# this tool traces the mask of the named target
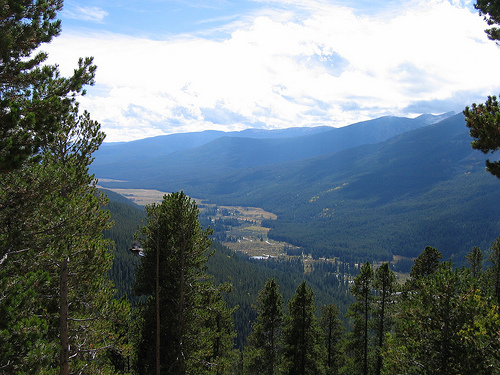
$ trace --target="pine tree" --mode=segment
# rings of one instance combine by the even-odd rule
[[[484,19],[489,26],[494,26],[489,29],[485,30],[491,40],[500,40],[500,31],[497,26],[500,22],[500,6],[497,1],[493,0],[477,0],[476,4],[474,5],[476,9],[480,11],[480,15],[484,16]]]
[[[466,107],[463,113],[466,120],[466,124],[469,129],[470,135],[473,139],[471,143],[472,148],[479,150],[485,154],[497,152],[500,148],[500,111],[498,101],[496,96],[488,96],[486,102],[478,104],[473,103],[471,107]],[[493,175],[500,178],[500,161],[490,161],[489,158],[486,162],[486,170]]]
[[[498,308],[491,303],[491,299],[476,287],[476,281],[467,268],[453,269],[450,262],[443,262],[432,274],[418,279],[416,292],[409,293],[398,305],[396,337],[392,340],[387,355],[387,373],[426,374],[498,374],[498,356],[500,320],[498,314]]]
[[[0,237],[4,254],[0,275],[4,284],[11,285],[30,274],[29,282],[12,293],[8,292],[0,303],[7,313],[6,327],[13,324],[18,328],[9,332],[8,328],[0,330],[0,339],[13,343],[18,347],[1,359],[7,371],[23,371],[36,369],[59,368],[61,374],[87,369],[99,368],[104,372],[109,364],[105,357],[107,349],[116,348],[117,342],[113,333],[111,316],[120,316],[112,308],[111,299],[114,292],[107,276],[112,261],[108,243],[102,237],[103,230],[109,227],[109,215],[100,209],[106,198],[98,193],[95,180],[88,173],[92,153],[98,148],[104,137],[98,124],[90,120],[88,112],[78,116],[78,108],[75,104],[64,116],[53,142],[44,145],[39,164],[26,164],[17,170],[7,173],[1,183],[0,194],[3,208],[0,212],[0,220],[3,225]],[[22,311],[15,311],[6,306],[10,301],[16,301],[21,305],[31,300],[29,308]],[[23,335],[24,327],[29,327],[38,333],[36,346],[29,336]],[[17,335],[17,342],[11,339],[11,334]]]
[[[410,273],[410,277],[414,280],[419,279],[417,278],[425,277],[435,272],[438,268],[440,259],[442,258],[442,254],[436,249],[430,246],[426,246],[423,252],[415,259],[414,264],[412,268]]]
[[[248,344],[245,350],[246,362],[245,364],[246,372],[250,374],[262,374],[273,375],[280,372],[281,338],[281,333],[284,316],[283,307],[283,298],[278,289],[278,285],[275,279],[269,279],[259,293],[257,299],[257,319],[253,326],[253,331],[248,339]]]
[[[372,295],[374,273],[370,263],[366,262],[361,268],[359,273],[354,280],[354,284],[351,290],[351,292],[357,300],[349,308],[348,314],[353,320],[353,329],[349,336],[348,342],[346,347],[349,361],[347,365],[352,373],[367,375],[370,369],[369,356],[370,331],[369,326],[372,310],[373,293]]]
[[[230,374],[234,363],[236,359],[236,354],[233,350],[236,333],[234,329],[233,319],[232,315],[237,308],[228,309],[222,294],[231,292],[232,286],[229,284],[224,284],[217,287],[214,287],[212,278],[206,278],[200,291],[198,304],[198,308],[194,311],[195,319],[198,323],[197,335],[193,352],[192,359],[188,364],[189,372],[202,374],[209,373],[214,373],[218,375]]]
[[[500,308],[500,236],[492,245],[490,248],[491,252],[489,258],[488,258],[492,265],[490,269],[488,269],[487,276],[489,280],[489,284],[491,285],[491,289],[494,297],[495,302]]]
[[[12,0],[3,2],[0,8],[0,124],[0,173],[4,173],[18,168],[29,159],[39,160],[39,150],[45,145],[53,141],[61,122],[60,115],[66,113],[75,104],[76,96],[84,93],[82,86],[93,82],[94,67],[89,59],[81,60],[79,67],[71,78],[65,79],[59,77],[55,66],[40,66],[48,58],[46,53],[36,51],[42,43],[47,43],[60,33],[61,21],[56,19],[57,14],[62,8],[63,0],[47,0],[43,1],[25,0]],[[36,87],[50,79],[50,85],[45,85],[45,90],[40,90]]]
[[[322,307],[322,315],[320,321],[320,325],[323,330],[325,346],[326,348],[326,357],[325,366],[327,375],[336,375],[340,373],[340,369],[342,366],[343,359],[340,346],[343,332],[343,325],[339,318],[339,312],[336,306],[332,304]]]
[[[106,199],[97,192],[94,179],[88,173],[92,153],[98,148],[104,137],[98,124],[91,120],[88,113],[79,114],[77,97],[85,94],[84,85],[93,84],[95,69],[91,58],[81,59],[73,75],[67,78],[61,77],[57,66],[41,65],[48,55],[36,51],[42,43],[47,43],[60,32],[60,21],[55,17],[62,8],[62,0],[11,0],[2,3],[0,11],[0,168],[0,284],[2,291],[0,298],[0,373],[41,373],[58,370],[62,374],[81,371],[98,372],[110,371],[107,349],[119,350],[113,326],[125,317],[115,307],[119,304],[110,301],[113,292],[107,276],[111,261],[107,242],[102,239],[102,231],[108,227],[108,215],[100,209]]]
[[[375,301],[373,309],[373,315],[375,326],[376,336],[377,358],[375,373],[376,375],[380,375],[382,370],[382,353],[384,349],[384,340],[387,333],[391,330],[392,324],[392,313],[391,309],[393,306],[395,294],[397,287],[397,281],[393,271],[390,268],[388,263],[384,263],[376,270],[373,282],[373,286],[376,293],[375,297]]]
[[[474,277],[478,277],[482,274],[483,268],[483,254],[480,248],[475,246],[474,246],[472,250],[469,254],[467,254],[465,258],[470,268],[471,272]]]
[[[286,320],[283,333],[284,351],[284,373],[292,375],[321,374],[326,373],[323,364],[325,354],[325,350],[322,341],[322,333],[317,319],[315,315],[314,295],[312,289],[303,281],[297,289],[295,294],[288,303],[289,315]]]
[[[466,107],[463,112],[466,120],[466,124],[470,131],[470,136],[474,138],[471,144],[472,148],[477,149],[485,154],[497,152],[500,148],[500,111],[497,98],[496,96],[488,96],[486,102],[478,104],[473,103],[471,107]],[[500,23],[500,6],[497,0],[477,0],[475,7],[483,17],[486,23],[491,27],[485,30],[490,40],[496,41],[500,40],[500,30],[498,26]],[[500,161],[494,161],[486,160],[486,170],[493,175],[500,178]]]
[[[146,207],[148,218],[147,226],[141,229],[139,239],[143,246],[145,256],[141,258],[141,264],[136,275],[136,293],[149,296],[143,310],[141,336],[138,345],[138,371],[142,373],[182,374],[193,371],[210,371],[220,364],[223,346],[229,341],[220,335],[224,332],[231,335],[232,330],[228,328],[228,315],[224,313],[224,306],[220,306],[222,300],[217,296],[218,290],[205,274],[205,266],[211,241],[209,237],[211,230],[202,230],[198,220],[198,208],[194,201],[181,192],[165,195],[161,204],[154,204]],[[210,314],[215,310],[219,311],[214,315]]]

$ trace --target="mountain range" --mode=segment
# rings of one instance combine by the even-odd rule
[[[321,127],[263,131],[251,130],[227,133],[211,131],[164,136],[120,144],[104,144],[96,154],[91,170],[105,187],[152,188],[164,191],[184,190],[189,195],[217,203],[261,207],[278,215],[278,219],[266,223],[271,229],[268,236],[302,247],[315,257],[334,256],[349,259],[389,260],[396,255],[415,257],[428,245],[438,248],[446,258],[454,256],[458,260],[474,246],[488,248],[500,233],[500,181],[484,171],[485,155],[470,148],[470,138],[462,114],[447,113],[441,116],[425,115],[415,118],[385,117],[340,128]]]

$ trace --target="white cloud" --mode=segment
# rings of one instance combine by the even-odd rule
[[[267,11],[238,26],[225,41],[206,37],[186,36],[157,41],[112,34],[78,35],[64,34],[55,40],[48,48],[51,61],[59,63],[64,74],[70,74],[79,56],[96,56],[98,89],[91,89],[81,103],[103,127],[108,134],[108,141],[127,140],[166,133],[210,129],[240,129],[251,126],[283,127],[325,125],[339,126],[383,115],[416,115],[420,103],[443,103],[442,111],[457,110],[443,105],[461,106],[478,99],[476,95],[494,94],[500,87],[500,79],[493,74],[500,62],[500,49],[484,35],[485,23],[467,7],[459,6],[443,0],[409,1],[389,14],[362,15],[349,8],[334,5],[325,1],[304,1],[308,14],[289,12],[276,13]]]
[[[103,21],[106,16],[108,16],[108,12],[98,7],[92,6],[85,7],[75,6],[71,6],[67,9],[64,9],[63,13],[66,18],[73,19],[94,22],[99,23]]]

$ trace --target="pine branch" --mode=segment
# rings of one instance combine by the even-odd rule
[[[7,251],[2,258],[1,260],[0,258],[0,265],[4,263],[3,262],[7,260],[8,256],[12,254],[16,254],[26,252],[30,250],[31,249],[25,249],[21,250],[13,251],[10,249],[7,250]]]

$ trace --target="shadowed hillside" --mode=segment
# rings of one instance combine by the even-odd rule
[[[338,151],[292,161],[294,149],[296,158],[309,154],[315,149],[319,154],[332,131],[295,138],[266,139],[223,137],[197,148],[178,152],[159,159],[161,163],[142,160],[108,170],[96,171],[98,176],[111,177],[102,173],[114,173],[113,178],[131,181],[112,185],[157,188],[166,191],[183,190],[194,197],[224,204],[261,207],[278,215],[278,220],[266,222],[271,229],[269,237],[301,247],[314,256],[342,257],[348,259],[391,259],[393,255],[416,256],[427,244],[442,250],[445,257],[464,254],[474,246],[488,247],[500,232],[500,182],[484,171],[484,155],[470,148],[470,139],[463,117],[459,114],[438,123],[413,129],[378,143],[356,145],[352,142],[330,142],[332,149],[342,148],[341,144],[353,146]],[[359,126],[365,136],[365,125],[353,125],[351,139],[369,141],[360,134],[358,139],[354,130]],[[372,122],[374,133],[378,123],[397,121],[393,118],[382,118]],[[415,120],[406,119],[399,123],[410,123]]]

